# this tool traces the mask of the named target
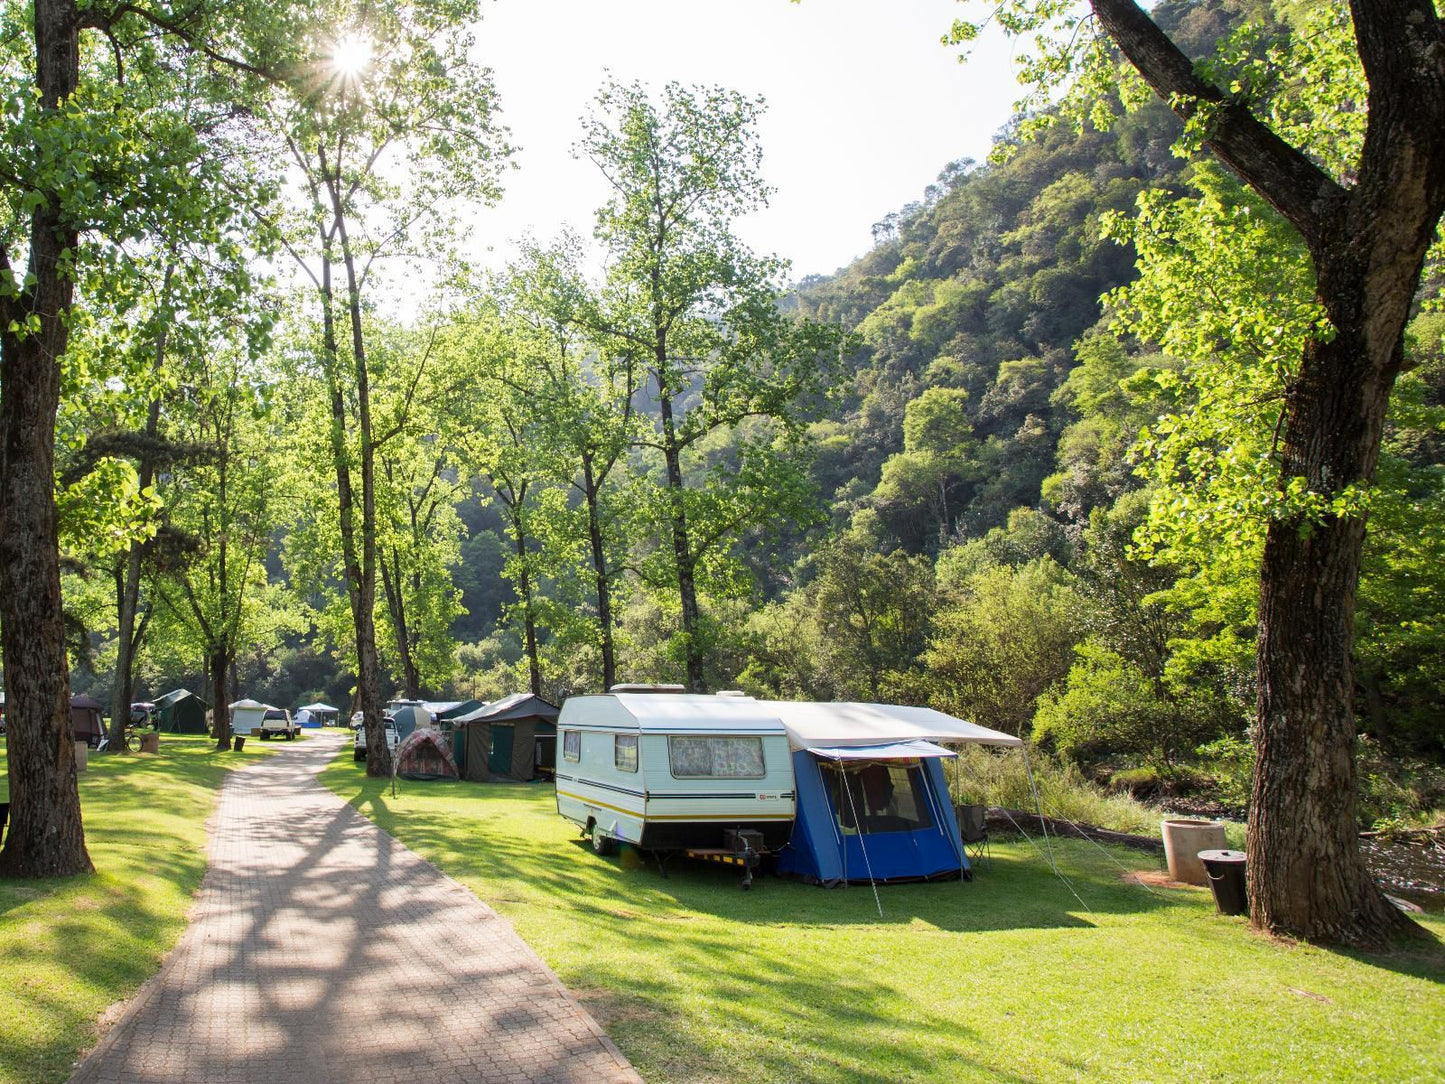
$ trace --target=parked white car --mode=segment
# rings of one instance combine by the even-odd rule
[[[288,740],[292,740],[299,734],[300,728],[291,718],[289,711],[280,708],[268,707],[260,724],[255,727],[253,731],[262,741],[274,736],[283,736]]]
[[[354,753],[354,760],[359,762],[366,759],[367,751],[365,727],[359,722],[355,724]],[[390,719],[385,719],[384,723],[388,752],[394,756],[399,740],[398,733],[394,724]]]

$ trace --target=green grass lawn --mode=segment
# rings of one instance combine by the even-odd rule
[[[504,914],[590,1008],[648,1081],[1417,1081],[1445,1079],[1445,919],[1427,919],[1433,938],[1389,955],[1366,957],[1271,941],[1249,932],[1242,920],[1217,916],[1207,890],[1147,888],[1125,881],[1121,866],[1155,868],[1148,857],[1071,842],[1055,845],[1061,867],[1087,906],[1082,906],[1027,843],[994,844],[992,864],[972,882],[883,887],[881,919],[868,886],[829,890],[768,878],[744,893],[725,871],[678,861],[666,879],[634,854],[600,860],[555,812],[550,787],[403,782],[395,800],[384,782],[367,780],[345,750],[322,780],[390,833],[456,877]]]
[[[98,1016],[113,1003],[131,995],[151,975],[185,928],[188,907],[205,871],[205,822],[211,811],[217,787],[227,770],[270,753],[270,743],[247,742],[242,753],[213,751],[210,737],[163,734],[158,755],[91,756],[80,782],[88,849],[97,871],[94,875],[61,880],[0,881],[0,1084],[67,1080],[79,1053],[94,1043]],[[0,793],[7,778],[4,739],[0,739]]]

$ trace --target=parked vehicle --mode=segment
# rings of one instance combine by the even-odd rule
[[[744,837],[751,851],[774,851],[787,842],[795,814],[795,787],[787,733],[775,709],[745,697],[643,693],[639,692],[572,697],[563,705],[557,724],[559,733],[556,778],[557,810],[587,833],[597,854],[609,854],[620,840],[651,850],[733,851]]]
[[[359,762],[366,760],[367,750],[365,728],[360,719],[359,711],[353,719],[355,732],[354,745],[354,760]],[[384,721],[384,729],[389,753],[394,757],[399,741],[398,732],[393,722],[389,718]]]
[[[299,733],[300,728],[292,719],[288,710],[268,706],[260,723],[256,725],[253,732],[263,741],[275,736],[283,736],[288,740],[294,739]]]

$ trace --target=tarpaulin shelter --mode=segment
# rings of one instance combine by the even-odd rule
[[[209,706],[205,701],[186,690],[180,689],[166,694],[156,700],[156,729],[162,732],[171,733],[206,734],[209,730],[206,717]]]
[[[402,740],[395,753],[395,774],[402,778],[416,780],[455,780],[460,777],[449,747],[448,736],[432,729],[418,729]]]
[[[797,814],[790,841],[780,854],[778,870],[820,884],[930,879],[971,875],[941,761],[956,755],[938,743],[974,743],[1019,747],[1021,740],[926,708],[876,704],[766,702],[781,720],[789,736],[797,795]]]
[[[484,782],[502,780],[529,781],[537,777],[539,769],[549,772],[555,768],[557,706],[529,693],[516,693],[452,719],[453,726],[465,732],[462,766],[465,779]]]
[[[89,696],[81,695],[72,697],[71,704],[71,726],[72,736],[75,741],[83,741],[93,748],[109,737],[102,713],[104,705]]]

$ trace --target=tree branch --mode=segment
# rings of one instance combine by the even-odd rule
[[[107,14],[92,8],[83,18],[81,25],[101,30],[109,35],[109,28],[125,14],[132,14],[165,32],[173,35],[195,51],[230,69],[255,75],[272,82],[279,80],[276,73],[222,53],[197,37],[193,32],[182,25],[183,19],[168,18],[131,3],[122,3]]]
[[[1093,10],[1109,36],[1145,80],[1179,117],[1187,121],[1208,110],[1206,143],[1212,151],[1298,229],[1312,250],[1322,244],[1347,192],[1299,150],[1287,143],[1244,106],[1198,75],[1193,63],[1133,0],[1090,0]]]

